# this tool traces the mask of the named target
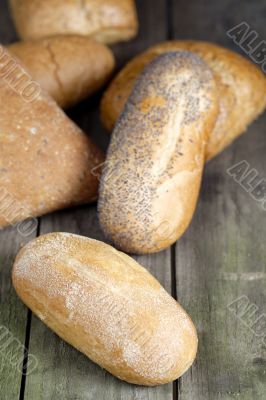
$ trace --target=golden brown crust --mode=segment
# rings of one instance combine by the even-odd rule
[[[143,267],[131,258],[102,242],[71,234],[61,233],[53,233],[39,237],[31,242],[20,251],[15,261],[13,269],[13,283],[17,293],[22,300],[39,318],[62,338],[111,373],[121,379],[135,384],[152,386],[169,382],[179,377],[191,366],[197,352],[197,335],[192,321],[182,308]]]
[[[21,38],[25,40],[34,39],[38,39],[50,36],[66,34],[73,34],[89,36],[103,43],[112,43],[129,40],[137,34],[138,28],[138,23],[136,9],[134,0],[83,0],[79,1],[73,0],[9,0],[13,17],[17,31]]]
[[[100,224],[107,237],[124,251],[132,253],[150,253],[162,250],[176,241],[186,229],[193,215],[198,196],[205,158],[205,146],[214,127],[218,112],[218,103],[215,80],[210,70],[202,60],[191,52],[172,52],[158,57],[148,65],[139,79],[113,132],[100,184],[98,208]]]
[[[77,204],[90,202],[97,198],[98,178],[92,174],[91,170],[103,161],[103,154],[80,129],[71,121],[48,95],[41,90],[38,83],[34,82],[18,61],[12,57],[4,47],[0,45],[0,92],[0,147],[1,151],[0,162],[0,227],[23,220],[28,217],[38,216],[56,210]],[[26,79],[26,86],[24,79],[20,80],[20,76]],[[31,90],[36,88],[35,93]],[[11,201],[12,205],[7,205]]]
[[[53,97],[60,107],[65,108],[72,106],[84,99],[95,92],[107,82],[114,68],[115,64],[114,57],[111,51],[106,46],[86,37],[71,35],[64,35],[35,41],[18,42],[8,46],[9,51],[21,60],[33,78],[40,83],[41,87]]]
[[[101,108],[102,120],[106,128],[111,131],[126,102],[127,99],[130,94],[138,76],[142,71],[146,64],[162,53],[181,50],[186,50],[194,52],[202,58],[214,72],[217,84],[217,89],[220,99],[220,115],[207,147],[206,159],[209,159],[215,156],[227,146],[235,139],[244,132],[247,127],[265,108],[266,104],[266,80],[264,75],[258,67],[241,56],[217,45],[205,42],[195,41],[177,41],[179,40],[157,44],[132,60],[117,76],[113,81],[103,97]]]

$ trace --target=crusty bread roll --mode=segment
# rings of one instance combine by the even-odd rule
[[[21,221],[29,217],[39,216],[52,211],[77,204],[90,202],[97,198],[98,184],[98,178],[92,173],[92,169],[99,165],[103,160],[103,154],[78,127],[68,118],[48,95],[42,91],[39,84],[33,80],[20,64],[4,47],[0,45],[0,188],[0,227]]]
[[[266,80],[262,71],[250,61],[235,53],[217,45],[205,42],[195,41],[168,41],[170,42],[160,43],[152,47],[132,60],[128,64],[117,76],[113,81],[107,91],[103,99],[101,107],[102,119],[103,123],[108,130],[112,130],[117,119],[123,109],[127,99],[133,88],[138,76],[143,70],[144,66],[150,62],[157,56],[166,52],[182,50],[192,51],[201,57],[211,68],[215,75],[220,104],[220,114],[215,127],[210,137],[206,153],[206,158],[210,159],[219,153],[235,139],[244,132],[248,125],[265,109],[266,103]]]
[[[197,335],[192,321],[182,308],[143,267],[131,258],[102,242],[71,234],[61,233],[52,233],[39,237],[28,244],[19,252],[13,267],[13,282],[16,292],[22,300],[42,321],[62,338],[112,374],[121,379],[131,383],[151,386],[170,382],[182,375],[191,365],[195,357],[197,349]]]
[[[63,35],[34,41],[18,42],[8,46],[10,52],[20,59],[27,68],[33,79],[39,82],[42,88],[48,92],[53,97],[60,107],[65,108],[72,106],[84,99],[95,92],[108,81],[115,65],[114,57],[111,51],[104,45],[84,36],[68,35]]]
[[[199,57],[189,52],[173,52],[160,56],[147,66],[136,85],[114,130],[100,184],[98,208],[100,224],[106,236],[112,240],[118,248],[131,253],[147,253],[159,251],[174,243],[186,229],[192,217],[198,196],[205,158],[205,146],[214,127],[218,112],[218,103],[216,85],[211,71]]]
[[[71,0],[9,0],[12,14],[17,31],[21,38],[25,40],[32,39],[38,39],[50,36],[64,34],[75,34],[89,36],[103,43],[112,43],[129,40],[137,34],[138,28],[137,14],[134,0],[85,0],[81,1]]]

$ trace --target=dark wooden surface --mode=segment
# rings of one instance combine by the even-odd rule
[[[241,160],[247,160],[252,167],[257,169],[261,178],[266,178],[266,161],[265,114],[249,128],[247,133],[206,166],[200,199],[194,219],[186,234],[170,249],[155,255],[136,257],[138,261],[149,269],[172,295],[176,297],[194,319],[199,335],[199,351],[195,365],[177,382],[155,388],[143,388],[121,382],[114,378],[62,341],[30,313],[21,303],[12,289],[10,276],[12,263],[18,249],[25,241],[14,227],[0,231],[0,327],[4,326],[38,358],[38,367],[33,373],[25,377],[7,361],[10,354],[0,351],[0,400],[39,400],[43,399],[100,400],[162,400],[214,400],[218,399],[264,400],[266,396],[266,338],[248,327],[247,317],[240,319],[228,305],[241,296],[257,311],[251,318],[265,316],[266,254],[264,243],[266,235],[265,215],[266,211],[227,174],[226,170]],[[137,2],[141,29],[138,37],[132,42],[114,46],[119,68],[129,59],[152,44],[165,39],[178,38],[203,39],[221,44],[241,52],[226,35],[227,30],[242,21],[246,21],[265,39],[266,4],[264,0],[243,1],[229,0],[222,1],[192,0],[139,0]],[[84,206],[40,218],[38,229],[26,240],[43,233],[53,231],[66,231],[104,240],[98,225],[95,206]],[[101,93],[69,111],[69,115],[105,149],[108,143],[108,136],[99,123],[98,105]],[[16,39],[5,1],[0,1],[0,42],[7,44]]]

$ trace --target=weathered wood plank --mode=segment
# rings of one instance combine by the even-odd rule
[[[28,237],[24,237],[20,235],[15,227],[5,229],[0,232],[0,390],[0,396],[1,400],[19,399],[22,374],[23,360],[26,328],[27,322],[27,310],[17,296],[12,286],[11,279],[11,272],[13,261],[20,247],[35,236],[36,232]]]
[[[199,337],[199,351],[196,363],[192,368],[179,382],[178,394],[180,400],[233,399],[238,398],[245,400],[266,398],[265,372],[266,364],[265,341],[265,299],[266,274],[265,261],[266,252],[263,242],[266,232],[266,228],[262,221],[265,219],[265,210],[227,174],[226,170],[241,160],[247,160],[252,168],[256,168],[260,173],[260,178],[266,178],[265,139],[265,115],[248,129],[248,133],[241,138],[218,157],[207,165],[200,199],[195,217],[187,233],[176,245],[176,257],[177,293],[179,300],[190,313],[198,329]],[[211,2],[204,0],[189,2],[182,0],[173,4],[173,30],[175,38],[193,38],[213,41],[237,49],[226,35],[227,30],[242,21],[246,21],[260,33],[266,35],[263,17],[265,13],[265,2],[259,0],[252,2],[244,1],[240,3],[235,1]],[[235,303],[228,305],[241,296],[240,306]],[[260,336],[255,334],[260,328],[262,332]],[[259,321],[250,327],[257,317]]]
[[[25,399],[30,400],[47,399],[51,400],[60,398],[81,400],[85,399],[114,400],[119,399],[128,400],[133,399],[172,400],[172,384],[154,388],[144,388],[124,383],[116,379],[92,363],[84,356],[63,342],[38,320],[33,317],[31,335],[30,348],[32,352],[37,351],[40,362],[40,368],[30,375],[26,382]],[[166,5],[164,0],[158,1],[155,8],[153,1],[149,0],[145,2],[138,1],[138,7],[141,26],[139,37],[133,42],[114,46],[119,65],[146,47],[158,40],[165,40],[167,31],[166,12]],[[42,218],[40,234],[51,231],[65,231],[83,235],[101,240],[105,240],[99,228],[95,206],[88,206],[73,210],[69,210]],[[90,99],[78,107],[70,111],[69,115],[85,130],[89,132],[105,148],[108,140],[103,135],[103,130],[100,126],[98,115],[98,95],[94,99]],[[158,255],[143,257],[136,257],[136,259],[148,268],[161,282],[171,292],[171,268],[170,249]],[[155,25],[154,20],[159,21]]]
[[[176,38],[181,39],[191,39],[204,40],[217,43],[228,47],[232,47],[232,43],[226,34],[228,30],[243,21],[245,21],[261,35],[265,38],[265,19],[266,5],[264,0],[252,0],[254,1],[242,0],[241,2],[234,0],[213,1],[203,0],[192,0],[194,1],[181,0],[177,1],[171,0],[173,5],[172,20],[173,33]]]
[[[180,240],[176,247],[177,259],[177,291],[180,302],[189,310],[196,324],[199,334],[199,353],[195,364],[190,372],[181,379],[179,394],[181,400],[196,398],[200,400],[217,398],[232,399],[238,396],[242,399],[264,399],[266,395],[265,376],[265,299],[266,273],[265,262],[266,252],[262,242],[266,232],[265,226],[262,222],[266,212],[226,173],[226,169],[242,159],[246,159],[254,167],[266,175],[266,163],[263,159],[266,150],[265,145],[253,152],[251,141],[257,139],[250,135],[233,151],[229,151],[210,164],[207,169],[197,213],[191,226],[185,237]],[[263,318],[254,325],[255,333],[259,328],[259,324],[264,324],[264,330],[261,336],[256,336],[248,325],[253,323],[259,317]],[[244,304],[236,316],[237,303],[228,306],[242,295]],[[248,304],[254,304],[259,309],[252,315],[252,307],[245,313],[245,298]],[[251,129],[256,137],[256,129],[260,124],[258,123]],[[243,318],[239,318],[243,310]]]

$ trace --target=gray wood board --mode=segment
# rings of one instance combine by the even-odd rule
[[[191,315],[197,327],[199,335],[199,351],[196,362],[187,374],[179,380],[178,398],[182,400],[231,399],[239,398],[245,400],[266,398],[266,336],[255,334],[264,322],[264,335],[266,335],[265,322],[265,297],[266,277],[264,240],[266,233],[265,221],[266,210],[227,173],[227,169],[244,160],[259,172],[259,179],[266,179],[266,153],[265,132],[266,114],[251,125],[246,133],[214,160],[207,164],[200,199],[195,216],[190,227],[184,236],[176,245],[176,260],[177,294],[179,301]],[[202,0],[189,2],[183,0],[173,3],[172,22],[172,36],[176,38],[208,40],[229,47],[247,57],[231,40],[226,34],[227,30],[245,21],[261,35],[261,40],[266,38],[265,23],[266,3],[262,1],[238,1],[228,0],[221,2]],[[242,298],[230,306],[237,298]]]

